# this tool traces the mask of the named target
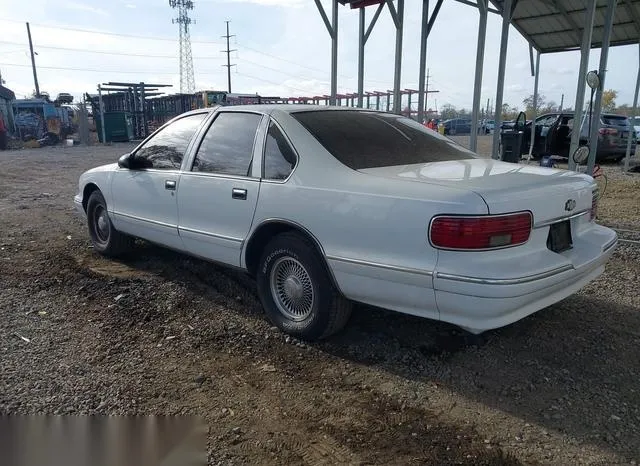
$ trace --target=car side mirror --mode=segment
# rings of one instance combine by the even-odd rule
[[[118,161],[118,166],[121,168],[131,169],[132,168],[132,160],[131,155],[132,154],[128,153],[121,156]]]
[[[573,160],[577,165],[581,165],[587,162],[589,155],[590,151],[588,147],[586,146],[582,146],[577,148],[573,155]]]

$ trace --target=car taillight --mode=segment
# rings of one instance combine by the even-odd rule
[[[599,132],[601,135],[614,135],[618,134],[618,130],[617,129],[609,128],[601,128],[600,127]]]
[[[598,190],[594,190],[592,193],[592,204],[590,212],[590,221],[594,221],[596,219],[598,202],[599,194]]]
[[[429,238],[432,245],[437,248],[465,250],[474,250],[498,248],[522,244],[528,241],[532,227],[532,212],[519,212],[514,214],[498,215],[468,216],[438,216],[432,220],[429,233]]]

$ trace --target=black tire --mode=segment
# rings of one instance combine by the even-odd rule
[[[343,328],[351,315],[352,304],[338,292],[332,282],[323,259],[312,243],[298,233],[288,232],[274,237],[265,248],[262,254],[257,272],[257,286],[260,299],[269,320],[284,332],[298,338],[309,340],[316,340],[329,337]]]
[[[101,254],[106,256],[113,257],[119,256],[130,250],[133,245],[134,239],[117,231],[113,226],[110,220],[105,199],[100,191],[96,190],[89,197],[86,210],[88,227],[91,241],[95,250]]]

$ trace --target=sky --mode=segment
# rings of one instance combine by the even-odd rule
[[[117,81],[173,84],[168,93],[179,92],[178,26],[171,21],[177,14],[166,0],[30,0],[24,1],[0,0],[0,70],[5,83],[20,99],[34,91],[25,22],[30,22],[41,91],[46,91],[53,97],[60,92],[68,92],[78,98],[85,92],[95,93],[99,83]],[[225,21],[230,21],[232,60],[232,91],[286,97],[330,94],[330,63],[331,41],[313,0],[193,0],[191,35],[196,89],[227,90],[225,43]],[[470,110],[472,103],[479,13],[477,9],[451,0],[445,0],[429,38],[427,57],[430,90],[440,91],[429,95],[427,106],[434,109],[447,104]],[[385,8],[366,45],[365,60],[365,91],[393,89],[395,41],[395,29],[389,11]],[[559,104],[564,92],[564,108],[573,107],[580,56],[578,52],[541,55],[540,94]],[[530,72],[528,43],[510,27],[504,102],[521,108],[523,99],[533,92],[534,79]],[[339,13],[338,93],[357,91],[358,11],[340,6]],[[610,48],[605,88],[618,90],[617,104],[632,103],[638,63],[637,45]],[[421,0],[406,0],[401,88],[417,88],[421,10]],[[499,15],[489,14],[482,87],[482,103],[495,100],[501,27]],[[589,69],[598,69],[599,49],[591,52]],[[321,0],[330,16],[331,0]],[[375,6],[367,9],[367,23],[373,15]]]

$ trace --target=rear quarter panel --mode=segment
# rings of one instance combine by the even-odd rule
[[[254,230],[264,222],[279,219],[295,223],[309,231],[319,242],[338,285],[345,296],[352,299],[419,315],[437,316],[431,276],[437,262],[437,252],[428,242],[428,225],[433,216],[444,212],[476,214],[487,213],[487,207],[479,196],[469,191],[429,185],[421,182],[386,179],[364,174],[350,169],[340,163],[332,156],[300,125],[288,115],[275,115],[299,153],[299,163],[292,175],[286,183],[262,182],[253,225]]]

